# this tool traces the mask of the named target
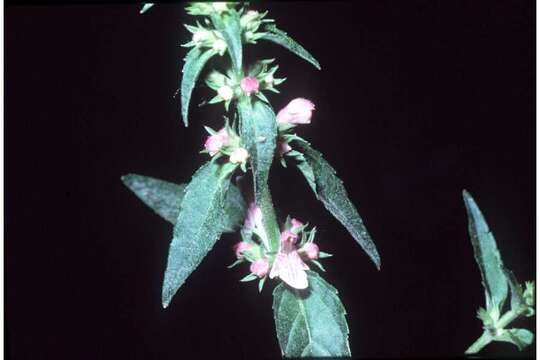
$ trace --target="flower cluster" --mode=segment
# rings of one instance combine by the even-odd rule
[[[226,121],[225,126],[217,132],[209,127],[205,127],[208,133],[210,134],[205,141],[203,153],[208,153],[214,160],[224,155],[229,157],[229,163],[236,165],[240,165],[241,168],[245,173],[247,161],[249,157],[247,150],[240,145],[240,137],[236,133],[232,127],[230,127],[228,121]]]
[[[216,95],[207,102],[211,104],[223,102],[227,111],[231,102],[243,96],[254,96],[268,103],[267,99],[261,91],[266,90],[278,93],[280,92],[274,87],[285,81],[285,78],[274,78],[274,75],[278,68],[277,65],[270,67],[269,66],[275,59],[268,59],[255,62],[248,70],[245,74],[238,75],[231,69],[225,74],[218,71],[214,70],[207,76],[206,81],[207,86],[216,91]]]
[[[259,279],[259,289],[260,291],[267,277],[272,279],[277,277],[293,288],[304,289],[308,287],[308,281],[306,271],[310,269],[307,263],[314,264],[324,271],[324,267],[316,259],[327,257],[332,255],[319,251],[318,245],[314,243],[316,228],[306,231],[307,224],[304,224],[296,219],[287,218],[280,235],[280,245],[277,253],[270,253],[268,245],[268,240],[262,225],[262,211],[252,202],[248,209],[243,228],[241,232],[242,240],[233,247],[237,260],[230,267],[246,261],[250,262],[250,273],[240,281],[250,281]]]

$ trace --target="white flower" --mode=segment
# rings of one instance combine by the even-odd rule
[[[228,101],[232,99],[234,95],[233,89],[230,87],[226,85],[224,85],[217,90],[218,95],[224,99],[226,101]]]
[[[308,286],[308,281],[306,272],[309,268],[301,258],[295,246],[298,236],[292,232],[287,230],[281,233],[280,240],[280,247],[273,264],[269,276],[271,279],[277,276],[283,281],[290,286],[297,289],[306,289]]]
[[[215,40],[212,46],[212,48],[221,54],[222,54],[226,51],[227,47],[227,45],[224,40],[218,39],[216,40]]]
[[[268,74],[264,79],[264,82],[268,84],[272,84],[274,80],[274,78],[272,74]]]
[[[194,43],[199,44],[208,39],[209,35],[209,32],[206,30],[199,30],[194,33],[193,32],[192,40]]]
[[[240,147],[236,149],[235,149],[230,156],[229,161],[234,164],[241,164],[246,162],[249,156],[249,154],[246,149]]]

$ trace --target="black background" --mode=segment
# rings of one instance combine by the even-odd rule
[[[533,1],[373,1],[364,2],[256,3],[251,8],[270,11],[277,24],[306,47],[321,62],[322,71],[269,42],[246,48],[248,59],[275,57],[286,80],[280,95],[268,95],[276,111],[296,96],[310,98],[317,106],[311,125],[299,127],[298,133],[313,143],[337,170],[380,250],[383,266],[379,273],[346,231],[316,201],[301,175],[292,168],[285,170],[276,164],[271,174],[271,186],[280,219],[288,214],[317,225],[320,248],[336,255],[325,262],[327,280],[338,289],[348,312],[352,353],[360,357],[452,356],[461,354],[481,333],[481,323],[474,315],[485,300],[468,235],[461,190],[466,187],[475,197],[495,235],[505,263],[521,281],[534,279],[535,254],[535,6]],[[199,153],[206,135],[201,125],[221,126],[222,105],[191,109],[191,127],[181,126],[178,98],[172,98],[179,84],[181,64],[189,34],[180,24],[190,22],[181,5],[159,5],[141,17],[138,5],[53,6],[8,7],[5,12],[6,248],[6,348],[11,359],[172,359],[196,357],[274,358],[280,356],[271,309],[271,282],[259,296],[255,284],[238,283],[248,268],[225,269],[233,260],[232,246],[238,239],[233,235],[225,236],[186,282],[167,310],[160,308],[160,289],[172,228],[123,187],[119,176],[134,172],[183,183],[207,157]],[[517,354],[512,344],[493,344],[483,354]],[[213,94],[206,90],[195,90],[193,105]],[[514,325],[532,328],[534,321],[525,319]]]

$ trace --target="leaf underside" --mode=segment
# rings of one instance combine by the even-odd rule
[[[261,38],[261,39],[269,41],[284,47],[285,48],[315,66],[318,70],[322,70],[321,69],[319,62],[303,47],[297,42],[287,35],[287,33],[276,28],[274,24],[266,25],[264,29],[266,32]]]
[[[225,198],[230,182],[229,178],[220,176],[220,166],[213,162],[209,162],[201,167],[194,175],[191,181],[186,188],[180,211],[173,230],[173,238],[170,245],[166,271],[164,277],[162,292],[162,301],[163,307],[167,307],[174,295],[190,274],[201,262],[221,235],[223,226],[222,221],[215,219],[221,219],[224,210]]]
[[[298,167],[306,179],[318,198],[332,215],[341,222],[372,260],[378,269],[380,269],[380,256],[374,243],[354,205],[348,197],[346,190],[341,181],[335,174],[336,172],[330,164],[323,158],[321,153],[314,149],[305,141],[297,138],[293,140],[303,154],[305,160],[299,162]]]
[[[504,270],[502,261],[495,239],[488,226],[482,213],[471,195],[464,189],[463,195],[468,217],[468,225],[469,233],[474,252],[475,259],[479,267],[486,296],[486,307],[490,310],[493,306],[497,306],[499,310],[502,310],[502,306],[507,297],[508,289],[507,279]]]
[[[349,330],[345,317],[346,311],[337,294],[337,290],[313,271],[308,271],[309,288],[305,290],[297,290],[289,287],[281,282],[274,290],[273,306],[277,335],[282,353],[286,357],[325,357],[350,356],[350,349],[348,341]]]
[[[243,146],[245,146],[250,156],[250,160],[254,177],[254,190],[256,203],[261,209],[263,216],[263,224],[272,244],[277,248],[279,240],[279,229],[275,226],[276,222],[276,218],[271,199],[270,191],[267,184],[270,168],[274,157],[276,144],[277,128],[274,112],[268,105],[259,100],[253,99],[253,103],[248,99],[244,99],[238,102],[238,111],[240,122],[240,134]]]
[[[212,49],[204,51],[200,48],[194,47],[188,53],[185,59],[185,62],[182,70],[181,89],[181,111],[184,124],[187,128],[188,124],[188,115],[191,96],[197,80],[205,65],[212,56],[217,53]]]
[[[182,200],[184,196],[184,191],[187,184],[177,184],[146,176],[134,174],[129,174],[122,177],[124,183],[132,192],[158,215],[173,225],[174,225],[178,217]],[[235,185],[231,184],[226,195],[223,219],[224,223],[223,232],[233,232],[237,230],[242,223],[246,210],[246,205],[239,190]]]

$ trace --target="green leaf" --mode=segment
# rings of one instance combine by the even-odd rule
[[[154,3],[144,3],[143,6],[140,11],[140,14],[142,14],[146,12],[152,7],[154,6]]]
[[[188,126],[188,113],[191,96],[197,80],[203,68],[210,58],[217,53],[211,49],[204,51],[197,47],[195,47],[190,50],[185,59],[185,62],[182,70],[181,89],[181,111],[183,120],[186,127]]]
[[[229,187],[230,178],[221,176],[221,167],[215,163],[210,162],[201,167],[194,175],[191,181],[185,190],[185,195],[181,205],[181,209],[173,231],[173,238],[170,246],[166,271],[165,272],[162,293],[162,301],[163,307],[167,307],[176,292],[195,268],[200,264],[202,260],[211,249],[221,234],[223,225],[220,219],[223,215],[223,209],[225,202],[225,195]]]
[[[247,150],[250,156],[250,161],[254,177],[254,190],[256,203],[261,209],[263,216],[263,223],[268,242],[267,246],[270,250],[277,251],[279,244],[279,228],[277,224],[276,217],[273,207],[269,188],[267,183],[270,169],[275,153],[277,130],[275,115],[272,109],[266,104],[253,98],[253,104],[249,98],[243,98],[237,103],[240,122],[240,133],[242,144]]]
[[[264,29],[266,31],[261,38],[263,40],[267,40],[282,46],[293,53],[305,60],[309,62],[313,65],[319,70],[321,69],[319,62],[304,48],[298,43],[287,35],[287,33],[281,30],[277,29],[275,25],[271,24],[267,24]]]
[[[292,140],[301,150],[304,156],[304,161],[300,158],[296,157],[299,161],[297,165],[320,201],[324,204],[325,208],[337,219],[341,222],[372,260],[378,269],[380,269],[380,258],[377,249],[362,220],[355,207],[349,198],[341,180],[335,174],[336,172],[330,164],[323,158],[321,153],[314,149],[305,141],[295,136]]]
[[[511,295],[511,309],[514,311],[519,311],[522,307],[526,305],[523,295],[523,291],[522,287],[517,280],[513,272],[507,269],[503,269],[507,278],[508,284],[510,285]]]
[[[480,210],[471,195],[464,189],[463,196],[468,216],[470,237],[474,252],[475,258],[480,270],[482,281],[486,294],[486,306],[488,311],[494,306],[501,310],[507,296],[508,286],[501,257],[498,250],[496,242]]]
[[[513,344],[517,346],[520,351],[524,350],[528,346],[532,344],[534,338],[534,334],[530,331],[526,329],[518,329],[512,328],[514,329],[509,329],[504,331],[501,335],[495,337],[496,341],[508,342]]]
[[[210,16],[215,29],[221,33],[227,45],[227,50],[230,56],[234,68],[239,75],[242,70],[242,50],[241,33],[240,18],[236,10],[231,10],[220,14],[214,13]]]
[[[184,190],[187,184],[176,184],[150,177],[134,174],[129,174],[121,177],[124,184],[140,199],[156,213],[164,219],[174,225],[180,211],[180,207],[184,194]],[[239,228],[243,220],[246,210],[246,204],[239,190],[236,186],[231,184],[226,196],[223,220],[223,232],[234,232]]]
[[[156,213],[164,219],[172,224],[176,222],[180,209],[180,205],[184,196],[185,184],[178,185],[173,183],[150,177],[134,174],[129,174],[121,177],[124,184],[141,200]]]
[[[309,288],[305,290],[297,290],[289,287],[282,282],[273,290],[273,307],[277,333],[282,355],[289,357],[308,357],[351,356],[348,340],[349,329],[345,317],[346,311],[338,296],[337,290],[320,277],[316,272],[308,271]]]

